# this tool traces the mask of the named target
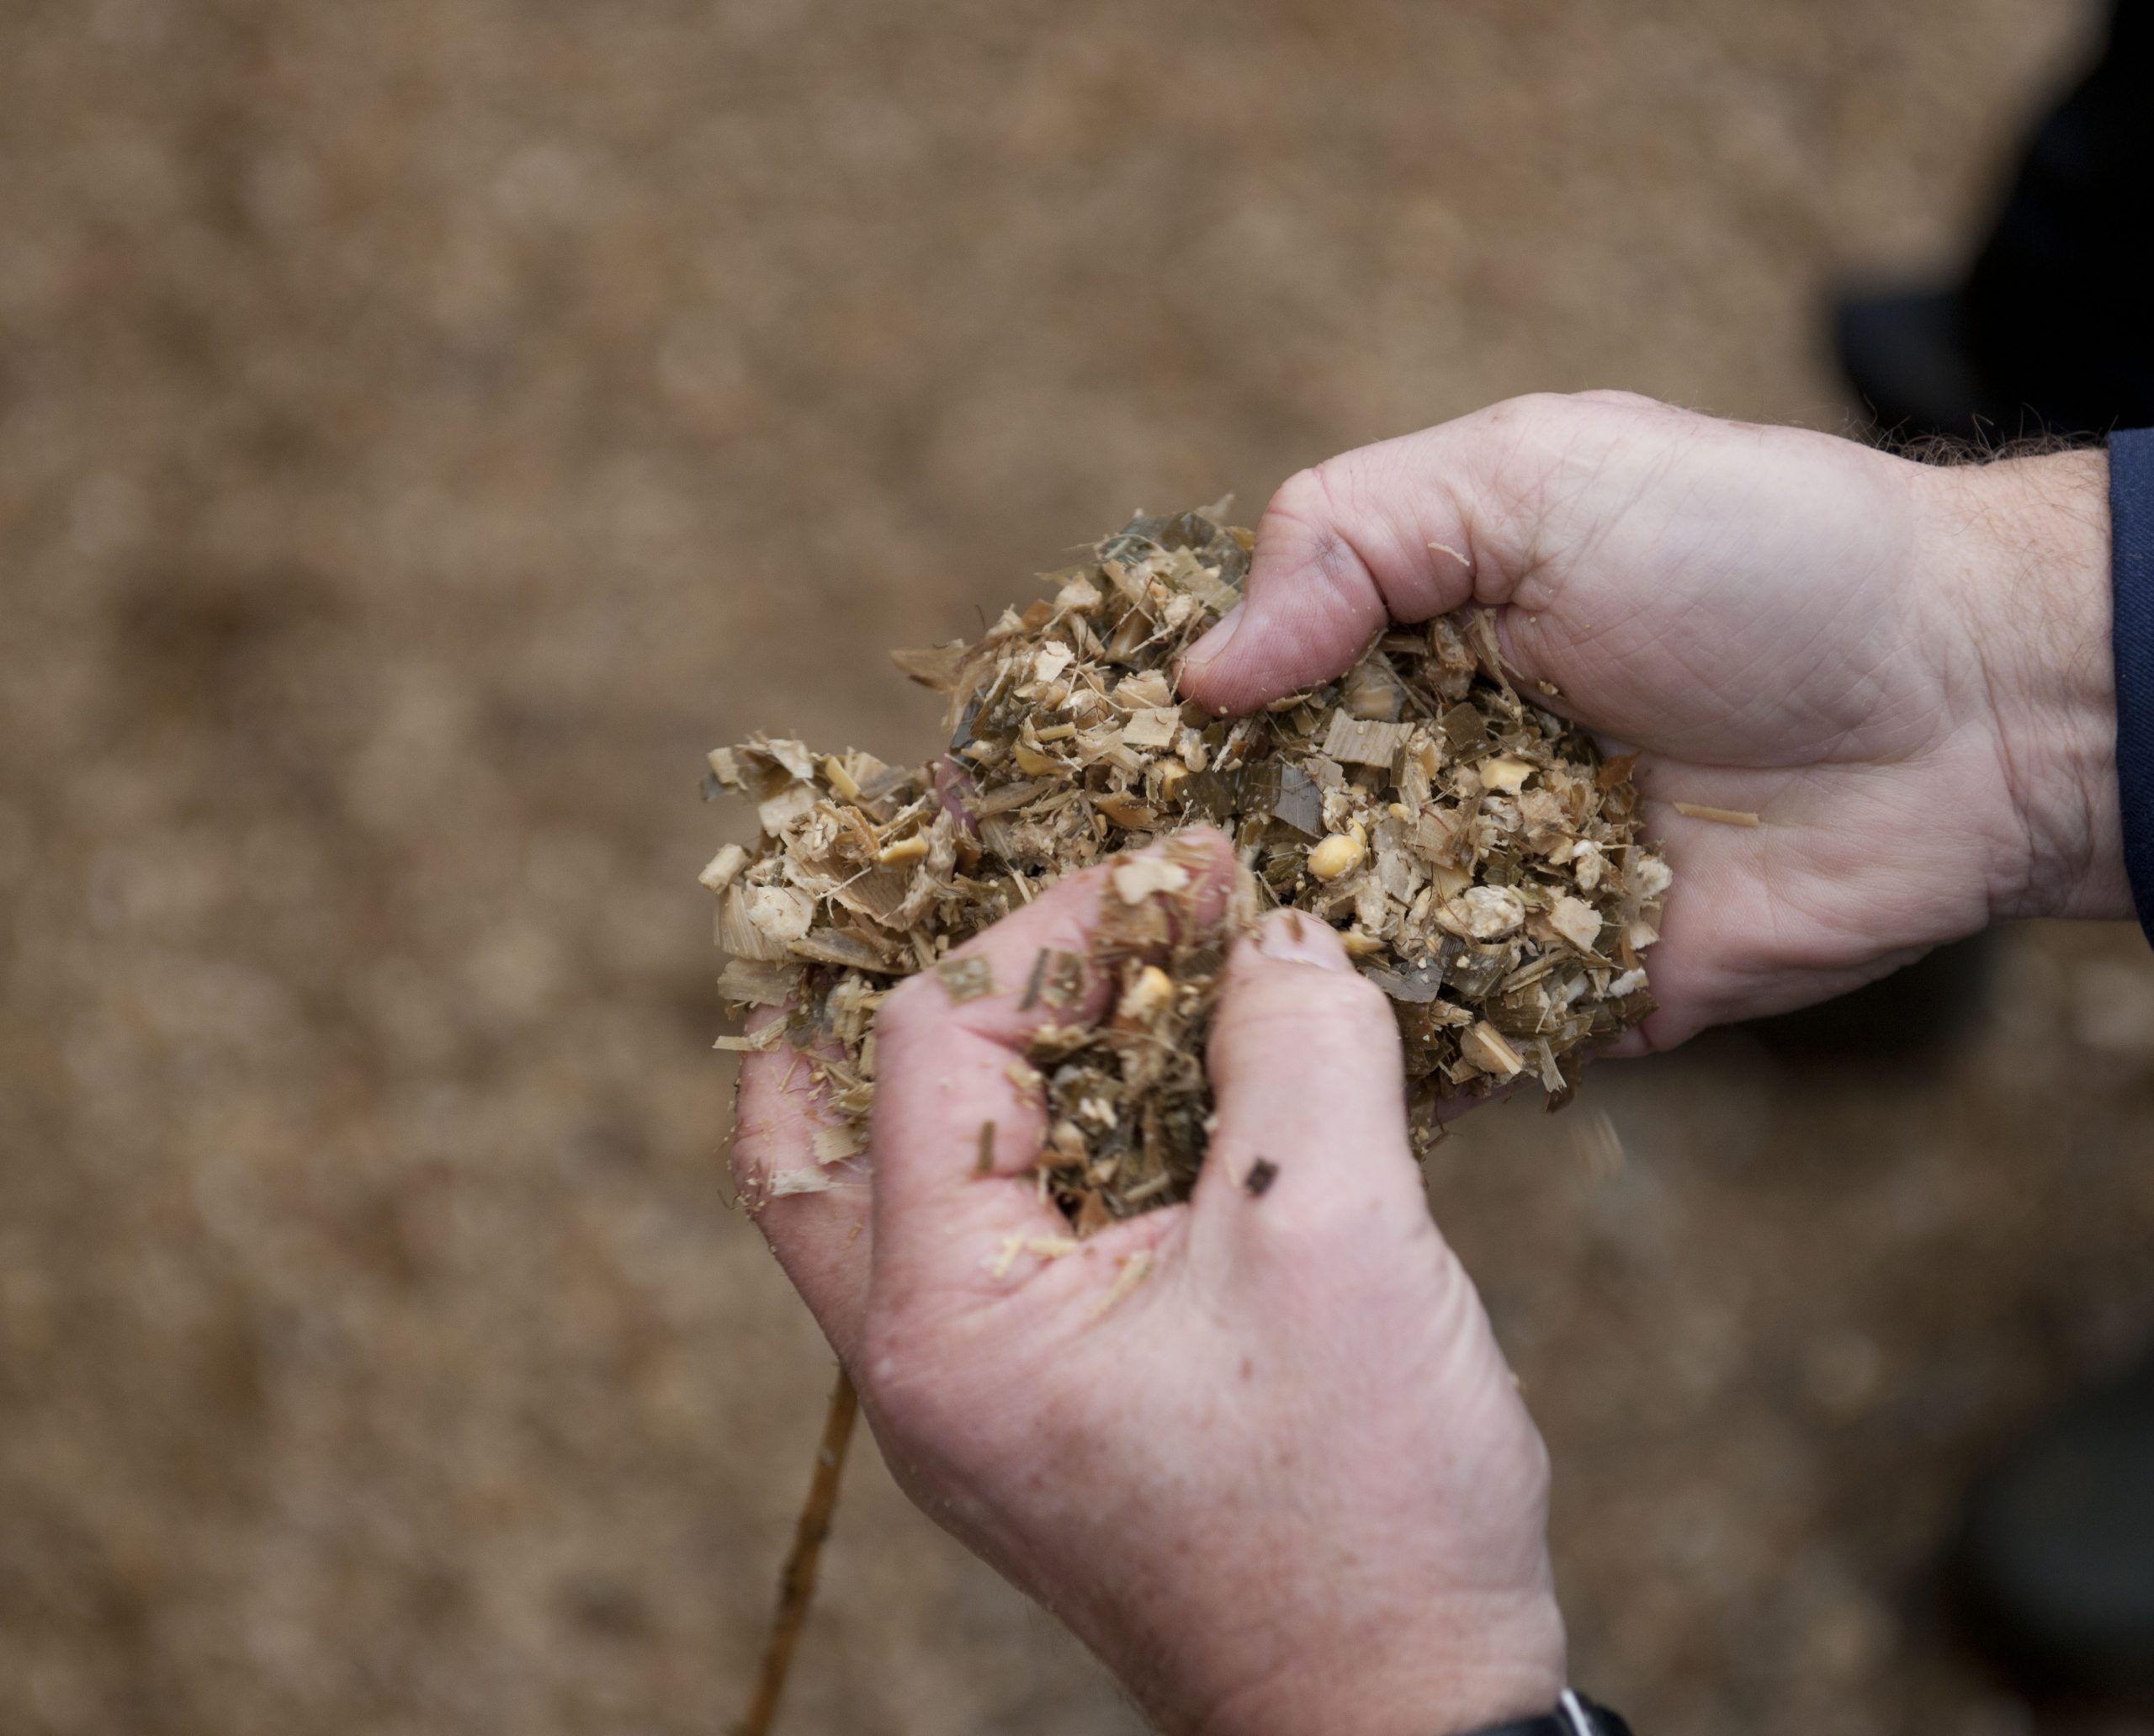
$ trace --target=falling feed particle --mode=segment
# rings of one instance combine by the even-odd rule
[[[1580,1122],[1573,1124],[1573,1139],[1586,1175],[1595,1185],[1607,1182],[1624,1169],[1627,1155],[1621,1136],[1606,1112],[1596,1108]]]
[[[830,1399],[809,1493],[797,1523],[795,1538],[783,1572],[779,1602],[749,1709],[736,1728],[737,1736],[764,1736],[771,1729],[797,1643],[814,1596],[820,1551],[831,1527],[846,1456],[857,1412],[857,1393],[847,1374],[841,1371]]]

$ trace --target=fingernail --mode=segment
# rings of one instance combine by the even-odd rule
[[[1352,969],[1341,942],[1329,925],[1294,909],[1271,911],[1261,922],[1256,942],[1258,949],[1267,958],[1302,963],[1341,972]]]
[[[1238,603],[1193,645],[1184,659],[1185,666],[1202,667],[1214,661],[1226,650],[1241,624],[1246,605]]]

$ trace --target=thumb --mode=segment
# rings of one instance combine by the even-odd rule
[[[1218,714],[1248,712],[1298,687],[1339,676],[1355,661],[1389,621],[1424,621],[1472,600],[1475,574],[1465,514],[1451,496],[1462,468],[1458,423],[1345,454],[1292,477],[1278,489],[1260,521],[1244,600],[1191,649],[1178,672],[1183,694]]]
[[[1288,479],[1260,518],[1244,601],[1190,650],[1178,674],[1185,696],[1219,714],[1247,712],[1302,687],[1342,674],[1388,621],[1417,623],[1474,602],[1497,606],[1573,545],[1589,546],[1665,463],[1669,437],[1704,422],[1626,393],[1595,392],[1515,398],[1432,428],[1350,452]],[[1610,459],[1631,454],[1611,477]]]

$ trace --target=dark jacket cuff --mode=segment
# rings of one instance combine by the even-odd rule
[[[2109,440],[2114,613],[2113,639],[2117,704],[2117,762],[2124,855],[2135,909],[2150,942],[2154,942],[2154,429],[2115,432]]]

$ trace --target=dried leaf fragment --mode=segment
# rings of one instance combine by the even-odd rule
[[[1529,762],[1507,757],[1498,757],[1482,762],[1478,769],[1483,788],[1510,794],[1516,794],[1536,768]]]
[[[811,1137],[811,1149],[817,1164],[827,1165],[843,1161],[860,1155],[866,1149],[857,1130],[846,1126],[818,1128]]]
[[[1178,708],[1162,706],[1135,711],[1122,729],[1121,740],[1127,747],[1158,749],[1172,745],[1179,735],[1182,725]]]
[[[1111,876],[1114,891],[1123,904],[1133,906],[1142,904],[1156,894],[1176,893],[1186,889],[1191,881],[1188,869],[1161,856],[1139,856],[1115,867]]]
[[[936,966],[936,975],[951,1001],[961,1003],[987,996],[996,991],[990,962],[982,954],[945,958]]]
[[[1460,1041],[1462,1058],[1480,1070],[1505,1081],[1524,1070],[1525,1059],[1494,1027],[1485,1020],[1474,1024]]]
[[[785,1027],[783,1022],[774,1022],[745,1035],[722,1035],[714,1041],[713,1048],[717,1050],[748,1054],[760,1053],[774,1049],[785,1038]]]
[[[717,981],[719,992],[726,1001],[740,1006],[784,1006],[801,992],[802,967],[788,962],[735,958],[729,960]]]
[[[1590,952],[1596,947],[1602,924],[1600,913],[1584,900],[1568,895],[1559,895],[1550,910],[1550,922],[1558,933],[1582,952]]]
[[[1455,932],[1478,942],[1502,939],[1516,930],[1525,920],[1525,908],[1522,897],[1509,887],[1472,885],[1446,903],[1436,919]]]
[[[1060,1011],[1077,1006],[1085,998],[1089,979],[1087,963],[1081,954],[1058,950],[1050,955],[1043,980],[1041,1004]]]
[[[749,862],[747,851],[738,843],[729,843],[720,849],[698,875],[698,882],[714,893],[723,893]]]
[[[1413,725],[1404,723],[1364,720],[1342,709],[1331,714],[1328,732],[1320,751],[1329,757],[1345,763],[1388,767],[1413,734]]]

